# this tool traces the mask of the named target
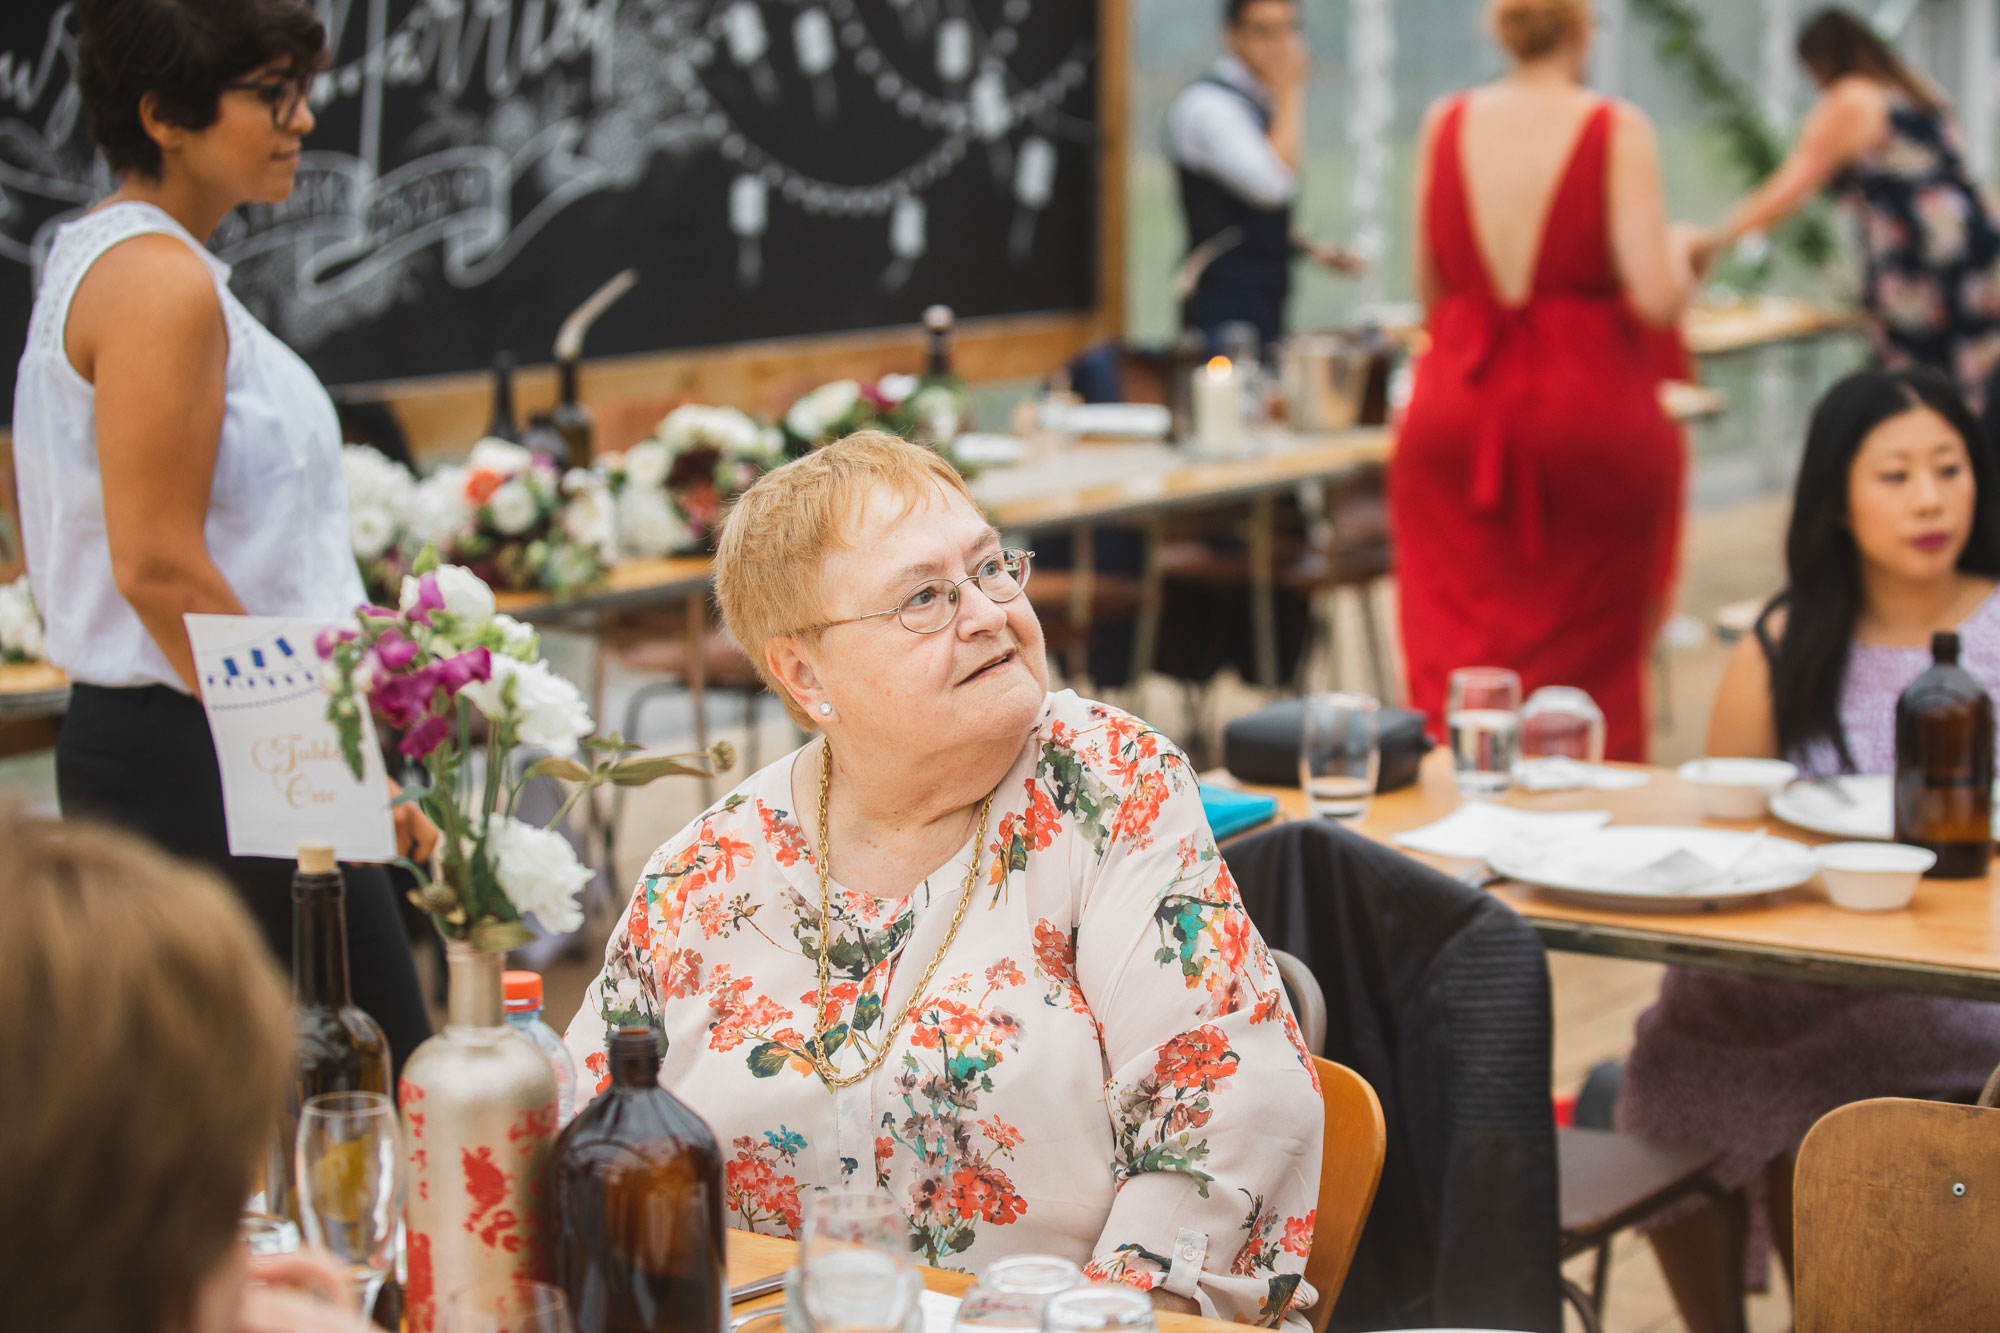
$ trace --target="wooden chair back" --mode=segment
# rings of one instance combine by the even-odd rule
[[[1984,1330],[1993,1328],[2000,1305],[2000,1109],[1901,1099],[1876,1099],[1843,1106],[1820,1119],[1806,1136],[1799,1154],[1794,1184],[1796,1333],[1872,1333],[1885,1329]]]
[[[1308,1314],[1314,1333],[1324,1333],[1365,1224],[1380,1179],[1386,1150],[1386,1126],[1379,1100],[1369,1084],[1353,1070],[1315,1055],[1311,1057],[1320,1081],[1325,1115],[1323,1153],[1314,1239],[1304,1276],[1320,1297]]]

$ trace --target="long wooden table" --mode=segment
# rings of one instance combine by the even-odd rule
[[[727,1234],[726,1252],[729,1283],[734,1286],[787,1271],[794,1263],[798,1247],[795,1242],[732,1229]],[[1156,1318],[1162,1333],[1241,1333],[1242,1325],[1202,1317],[1161,1311]],[[961,1296],[972,1287],[973,1279],[967,1275],[924,1267],[922,1271],[927,1289],[948,1295]],[[736,1310],[738,1314],[776,1306],[782,1302],[780,1295],[745,1303]]]
[[[1909,908],[1888,914],[1855,913],[1833,907],[1813,885],[1762,898],[1747,907],[1677,912],[1616,911],[1584,906],[1520,884],[1500,883],[1490,890],[1531,922],[1548,948],[1708,968],[1793,980],[1835,983],[1914,993],[2000,1002],[2000,862],[1992,875],[1981,881],[1924,880]],[[1813,845],[1830,840],[1770,819],[1743,823],[1702,820],[1692,788],[1668,769],[1652,769],[1648,785],[1625,790],[1506,795],[1504,804],[1535,810],[1610,810],[1615,824],[1698,825],[1745,830],[1766,827],[1773,834]],[[1379,841],[1435,821],[1462,803],[1453,783],[1451,756],[1440,748],[1425,759],[1417,785],[1377,798],[1356,831]],[[1265,788],[1288,817],[1304,817],[1303,797],[1297,789]],[[1477,862],[1405,852],[1449,874],[1467,871]]]

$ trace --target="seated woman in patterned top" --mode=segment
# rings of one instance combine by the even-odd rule
[[[1019,1251],[1067,1255],[1101,1278],[1151,1290],[1158,1305],[1273,1326],[1317,1299],[1301,1278],[1313,1231],[1323,1129],[1317,1082],[1271,962],[1216,851],[1187,761],[1163,735],[1121,711],[1048,688],[1042,632],[1025,596],[1029,554],[1005,548],[955,472],[933,452],[867,431],[769,473],[743,496],[724,531],[716,570],[724,619],[793,716],[822,734],[751,777],[654,853],[569,1035],[585,1102],[604,1086],[606,1026],[651,1021],[668,1040],[661,1079],[708,1121],[728,1155],[725,1205],[733,1226],[795,1235],[807,1191],[884,1188],[902,1207],[921,1263],[972,1270]],[[1185,1261],[1183,1232],[1193,1232],[1199,1263]]]

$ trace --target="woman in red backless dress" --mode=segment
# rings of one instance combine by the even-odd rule
[[[1658,387],[1683,361],[1671,330],[1689,288],[1686,238],[1667,227],[1651,126],[1636,109],[1589,94],[1580,79],[1591,30],[1587,0],[1494,0],[1489,17],[1514,66],[1500,81],[1435,106],[1426,124],[1418,194],[1418,255],[1430,335],[1390,469],[1391,516],[1399,563],[1401,630],[1412,700],[1441,736],[1448,676],[1458,666],[1504,666],[1520,673],[1525,691],[1557,684],[1584,688],[1606,714],[1608,758],[1639,761],[1646,756],[1645,664],[1673,579],[1685,467],[1680,434],[1659,406]]]

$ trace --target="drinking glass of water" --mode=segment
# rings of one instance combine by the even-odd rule
[[[1521,725],[1521,682],[1516,672],[1502,668],[1468,667],[1451,672],[1446,718],[1459,792],[1469,796],[1495,795],[1508,789],[1519,749]]]
[[[1531,694],[1523,707],[1521,717],[1520,757],[1524,760],[1559,757],[1597,765],[1603,761],[1605,738],[1605,718],[1586,691],[1571,686],[1545,686]]]
[[[1377,783],[1379,768],[1379,703],[1370,696],[1347,693],[1315,693],[1303,699],[1300,751],[1300,785],[1312,816],[1356,821],[1366,814]]]
[[[1094,1283],[1078,1287],[1051,1297],[1045,1306],[1042,1327],[1044,1333],[1158,1333],[1152,1302],[1145,1293],[1125,1285]]]
[[[1013,1330],[1030,1333],[1041,1328],[1044,1308],[1051,1298],[1084,1282],[1078,1264],[1060,1257],[1028,1254],[994,1259],[958,1308],[954,1327],[961,1333]]]
[[[871,1191],[829,1192],[807,1198],[801,1242],[798,1287],[801,1306],[814,1333],[900,1333],[914,1310],[922,1287],[921,1276],[909,1260],[908,1226],[896,1202],[884,1193]]]

